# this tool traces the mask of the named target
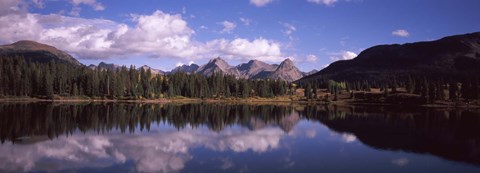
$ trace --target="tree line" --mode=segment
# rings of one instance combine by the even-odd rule
[[[361,91],[370,92],[374,88],[379,88],[385,97],[387,97],[391,94],[400,93],[406,93],[418,95],[424,100],[424,102],[432,103],[438,100],[463,101],[467,102],[480,99],[480,77],[474,73],[473,75],[469,75],[462,78],[445,80],[440,77],[434,79],[420,76],[410,76],[405,79],[398,80],[393,77],[389,79],[375,80],[344,81],[340,82],[324,79],[319,79],[301,83],[301,87],[306,89],[305,94],[306,98],[315,98],[317,88],[324,88],[333,95],[335,100],[339,92],[344,91],[351,93]],[[401,87],[403,90],[399,91]]]
[[[4,57],[0,59],[0,96],[6,97],[19,96],[35,97],[52,99],[56,96],[60,96],[65,97],[74,96],[97,97],[115,99],[141,99],[170,98],[179,96],[195,98],[233,97],[244,98],[257,96],[260,97],[273,97],[287,94],[291,90],[290,83],[279,80],[255,80],[239,79],[232,76],[220,74],[215,74],[211,76],[205,76],[197,74],[186,74],[181,72],[167,75],[153,74],[150,69],[137,69],[133,66],[127,67],[123,66],[114,70],[106,69],[93,69],[61,62],[51,61],[47,63],[39,62],[33,62],[22,57]]]

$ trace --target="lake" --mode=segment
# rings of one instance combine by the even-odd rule
[[[335,106],[286,104],[272,105],[234,104],[217,103],[209,104],[133,104],[111,103],[81,104],[21,103],[0,103],[0,172],[453,172],[480,172],[480,109],[435,109],[431,108]]]

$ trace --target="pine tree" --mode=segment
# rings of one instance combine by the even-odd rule
[[[450,83],[449,86],[449,99],[452,101],[457,101],[458,99],[458,85],[455,83]]]
[[[54,95],[53,86],[53,78],[49,72],[46,72],[43,77],[43,80],[44,82],[42,95],[43,95],[50,99],[53,99]]]
[[[437,93],[436,95],[437,90],[434,83],[432,82],[429,83],[428,94],[428,98],[430,103],[435,103],[433,102],[437,99],[436,97]]]
[[[469,102],[471,98],[471,88],[469,82],[466,81],[462,83],[461,88],[461,96],[464,100],[465,98],[465,101]]]
[[[312,88],[310,83],[307,83],[304,93],[305,97],[308,99],[312,99],[312,91],[311,93]]]

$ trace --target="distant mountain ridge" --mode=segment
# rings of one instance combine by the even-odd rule
[[[263,78],[259,76],[259,74],[267,72],[271,72],[275,71],[278,67],[278,65],[277,64],[273,64],[271,65],[261,61],[257,60],[251,60],[247,63],[244,63],[237,66],[236,67],[239,72],[240,72],[240,76],[244,77],[245,78]]]
[[[194,73],[198,70],[199,66],[196,64],[192,64],[194,63],[188,65],[184,65],[186,64],[177,67],[170,71],[169,73],[173,73],[182,72],[189,74]]]
[[[464,78],[473,75],[480,75],[480,32],[451,36],[433,41],[420,42],[403,44],[383,45],[375,46],[367,49],[362,52],[355,58],[351,60],[343,60],[335,62],[322,70],[312,75],[303,78],[298,82],[320,79],[331,79],[339,81],[366,80],[372,80],[393,77],[400,78],[404,78],[408,76],[423,76],[432,78],[455,79]]]
[[[25,58],[33,61],[44,62],[54,61],[65,62],[80,66],[84,66],[81,63],[66,52],[60,50],[52,46],[32,41],[23,40],[7,45],[0,45],[0,57],[7,57],[22,56]]]
[[[224,59],[218,57],[201,66],[193,64],[179,66],[168,72],[156,69],[146,65],[137,68],[137,71],[141,69],[146,70],[150,69],[153,74],[171,74],[181,72],[189,74],[195,73],[207,76],[213,75],[215,73],[221,73],[227,75],[232,75],[238,78],[251,79],[270,79],[290,81],[294,81],[309,74],[310,73],[301,72],[290,59],[285,59],[280,65],[274,64],[268,64],[259,60],[254,60],[234,66],[229,65]],[[32,41],[19,41],[12,44],[0,46],[0,56],[10,57],[21,56],[34,61],[45,62],[55,61],[62,62],[84,67],[84,65],[67,53],[52,46]],[[92,69],[114,71],[123,66],[111,63],[101,62],[97,65],[92,64],[86,67]]]
[[[214,74],[215,73],[222,73],[226,75],[240,76],[240,72],[236,68],[229,65],[226,61],[219,57],[216,58],[211,60],[206,64],[201,66],[200,67],[195,73],[201,74],[206,76],[210,76]]]
[[[274,64],[268,64],[264,62],[257,60],[252,60],[246,63],[241,64],[236,66],[230,66],[227,62],[220,58],[215,58],[199,68],[196,73],[208,76],[214,73],[221,73],[229,75],[233,75],[239,78],[252,79],[268,79],[283,80],[291,82],[301,78],[305,76],[305,73],[300,71],[294,64],[290,59],[285,59],[280,65]]]
[[[103,70],[107,70],[114,71],[118,69],[119,68],[124,67],[122,66],[111,63],[110,63],[101,62],[97,65],[92,64],[87,67],[91,69]],[[154,74],[165,74],[165,72],[161,70],[152,68],[146,65],[144,65],[138,68],[137,69],[137,70],[141,70],[142,69],[146,71],[150,69],[151,73]]]

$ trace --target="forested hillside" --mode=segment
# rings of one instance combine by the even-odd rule
[[[74,64],[57,61],[43,62],[32,61],[21,56],[13,57],[0,57],[0,97],[7,97],[20,96],[46,98],[52,99],[57,96],[66,97],[76,96],[97,97],[115,99],[137,99],[144,98],[149,99],[181,96],[194,98],[237,97],[245,98],[250,96],[271,97],[287,94],[289,83],[278,80],[255,80],[239,79],[232,76],[217,74],[208,77],[198,74],[193,74],[177,73],[168,75],[152,74],[151,70],[142,68],[138,69],[133,66],[128,68],[124,66],[114,70],[96,69],[92,69]]]

